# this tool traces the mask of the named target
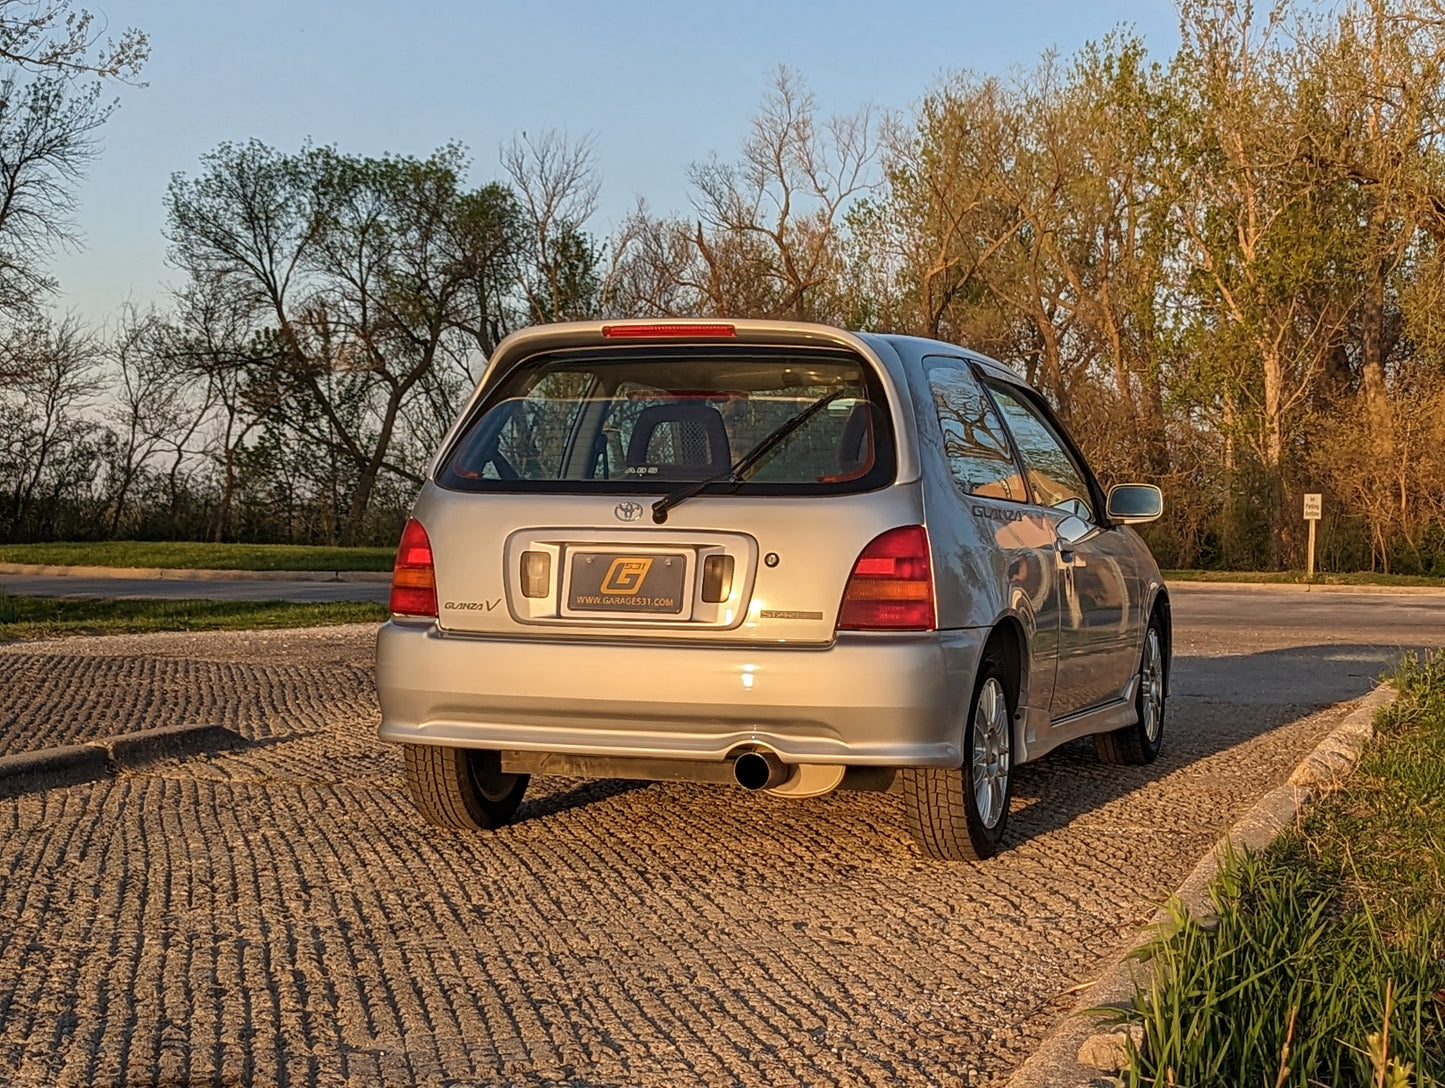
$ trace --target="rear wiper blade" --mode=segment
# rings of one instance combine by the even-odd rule
[[[651,505],[653,521],[658,524],[664,523],[670,509],[696,495],[709,486],[718,483],[729,482],[742,483],[744,473],[822,409],[852,390],[845,387],[836,390],[814,401],[796,415],[790,418],[763,438],[724,471],[690,483],[671,492]]]

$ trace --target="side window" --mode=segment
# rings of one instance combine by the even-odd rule
[[[1082,472],[1049,422],[1030,405],[1007,386],[990,382],[989,388],[998,404],[1022,458],[1036,502],[1093,521],[1094,517],[1089,489]]]
[[[952,476],[964,492],[977,496],[1022,502],[1027,500],[1027,493],[1004,431],[992,406],[968,366],[964,362],[938,357],[928,357],[924,362],[934,405],[943,435],[945,456]]]

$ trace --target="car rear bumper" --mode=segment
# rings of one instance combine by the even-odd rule
[[[382,627],[377,643],[377,683],[382,711],[380,737],[385,741],[581,755],[723,761],[740,749],[760,745],[774,750],[785,762],[869,766],[959,766],[962,732],[984,630],[970,629],[911,635],[847,635],[824,647],[591,643],[443,635],[435,627],[391,622]]]

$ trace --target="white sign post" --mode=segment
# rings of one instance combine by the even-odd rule
[[[1307,577],[1313,579],[1315,568],[1316,526],[1322,515],[1322,495],[1318,493],[1305,493],[1304,498],[1304,517],[1308,523],[1308,544]]]

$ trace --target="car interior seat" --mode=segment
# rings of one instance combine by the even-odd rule
[[[819,482],[832,483],[856,479],[864,475],[873,467],[875,454],[874,450],[872,405],[867,402],[859,402],[852,407],[844,423],[839,442],[837,458],[838,471],[818,478]]]
[[[630,477],[643,477],[680,480],[695,480],[725,472],[731,464],[730,446],[724,420],[716,408],[702,403],[680,401],[649,406],[639,413],[629,441],[626,460],[626,474]]]

